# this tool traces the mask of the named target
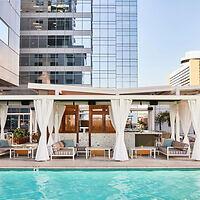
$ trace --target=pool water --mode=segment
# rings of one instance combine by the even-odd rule
[[[114,200],[139,199],[150,200],[148,199],[157,200],[165,199],[170,200],[185,200],[200,199],[200,170],[195,170],[191,169],[189,170],[41,170],[37,171],[29,170],[0,170],[0,199],[14,199],[18,200],[22,199],[24,200],[31,199],[78,200]]]

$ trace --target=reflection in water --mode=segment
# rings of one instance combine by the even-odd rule
[[[117,175],[112,178],[114,179],[112,179],[110,184],[108,184],[109,186],[116,190],[116,193],[112,194],[111,192],[111,196],[109,196],[108,195],[107,200],[119,199],[128,200],[127,195],[130,191],[130,187],[128,183],[129,183],[129,178],[128,176],[123,174],[124,175],[120,174],[115,174]]]
[[[36,184],[38,188],[39,193],[40,191],[41,197],[40,199],[48,199],[48,189],[47,191],[48,186],[49,176],[46,174],[40,174],[39,172],[35,172],[37,173],[35,177],[36,181]]]

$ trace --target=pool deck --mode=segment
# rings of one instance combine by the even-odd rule
[[[91,158],[86,160],[85,157],[79,157],[74,160],[73,160],[69,158],[64,158],[54,159],[51,161],[41,162],[37,162],[33,159],[28,158],[24,156],[19,157],[14,159],[9,159],[8,156],[2,156],[4,157],[0,157],[0,168],[49,168],[79,169],[93,169],[98,168],[98,169],[121,168],[126,169],[149,168],[200,168],[200,161],[193,161],[186,158],[172,158],[168,160],[167,161],[165,157],[159,157],[155,159],[147,157],[140,157],[136,159],[130,159],[129,161],[119,162],[102,157],[99,156]]]

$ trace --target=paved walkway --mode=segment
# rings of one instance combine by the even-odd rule
[[[128,161],[123,162],[119,162],[111,160],[109,160],[106,158],[98,156],[86,160],[85,157],[79,157],[74,160],[73,160],[69,158],[64,159],[66,158],[53,159],[52,161],[40,162],[36,162],[35,160],[22,156],[14,159],[10,159],[6,156],[2,157],[0,157],[0,168],[81,168],[79,169],[86,168],[200,168],[200,161],[193,161],[186,158],[172,158],[168,160],[167,161],[165,157],[159,157],[155,159],[147,157],[140,157],[136,159],[132,159]]]

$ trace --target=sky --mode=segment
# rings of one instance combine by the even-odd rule
[[[173,71],[177,69],[180,65],[180,59],[185,56],[185,52],[195,50],[200,50],[200,0],[138,0],[138,48],[139,70],[139,87],[147,86],[162,85],[168,85],[168,75]]]

